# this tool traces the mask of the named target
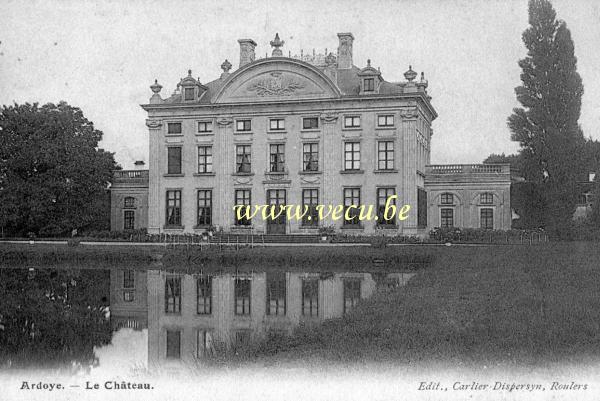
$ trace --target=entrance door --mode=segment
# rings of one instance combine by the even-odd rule
[[[286,234],[286,214],[283,210],[280,215],[274,219],[267,218],[267,234]],[[277,215],[279,212],[279,206],[284,206],[286,203],[286,189],[273,189],[267,191],[267,201],[269,205],[274,205],[277,207],[274,214]]]

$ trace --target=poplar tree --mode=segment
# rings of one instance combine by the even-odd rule
[[[523,160],[523,174],[525,179],[537,186],[542,198],[541,208],[542,224],[545,228],[560,236],[566,233],[571,224],[577,201],[576,182],[580,173],[579,154],[583,146],[584,138],[578,123],[580,115],[583,87],[581,78],[577,71],[577,60],[574,53],[574,45],[569,31],[565,22],[556,18],[556,13],[549,0],[529,0],[529,26],[524,32],[522,38],[528,52],[526,57],[520,61],[522,84],[515,89],[517,99],[523,106],[514,109],[512,114],[508,119],[508,125],[512,132],[512,140],[520,143]]]

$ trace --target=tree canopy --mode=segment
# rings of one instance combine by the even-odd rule
[[[94,128],[93,123],[86,119],[80,109],[61,102],[57,105],[49,103],[39,107],[38,103],[3,106],[0,113],[0,226],[7,235],[21,235],[31,232],[43,235],[57,235],[67,233],[74,229],[90,227],[104,228],[109,220],[109,197],[107,189],[116,165],[113,154],[98,148],[98,144],[102,137],[102,132]]]
[[[548,0],[529,0],[529,25],[522,37],[528,52],[526,57],[520,61],[522,85],[515,89],[517,99],[523,107],[515,108],[507,121],[512,133],[512,140],[520,142],[524,177],[528,181],[539,185],[542,197],[541,205],[544,226],[558,234],[565,225],[569,225],[575,209],[577,197],[576,182],[581,173],[581,168],[579,154],[585,141],[578,123],[580,115],[583,86],[581,78],[577,71],[577,60],[574,53],[574,45],[565,21],[557,20],[555,11]]]

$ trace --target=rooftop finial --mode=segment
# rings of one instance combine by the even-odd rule
[[[409,66],[409,70],[404,73],[404,75],[407,80],[407,81],[411,82],[416,78],[417,74],[416,72],[412,70],[412,66],[410,64]]]
[[[228,73],[231,68],[232,68],[232,64],[226,59],[221,65],[221,67],[224,73]]]
[[[156,78],[154,84],[150,86],[151,89],[154,94],[158,94],[161,90],[162,89],[162,85],[158,84],[157,80]]]
[[[276,33],[275,39],[271,41],[270,40],[270,45],[274,48],[272,54],[272,56],[277,57],[281,57],[283,54],[281,49],[279,48],[283,46],[285,42],[280,39],[278,33]]]
[[[369,58],[367,61],[367,67],[370,68],[371,66],[371,61]]]
[[[192,77],[191,76],[192,74],[192,70],[190,68],[188,71],[188,76]]]

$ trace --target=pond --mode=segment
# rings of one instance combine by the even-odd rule
[[[0,369],[51,369],[74,373],[99,372],[128,374],[194,365],[213,358],[236,354],[250,347],[290,336],[298,326],[311,327],[329,319],[342,317],[376,292],[405,285],[415,272],[316,272],[290,271],[184,272],[155,268],[145,270],[52,268],[20,269],[0,268],[0,292],[3,296],[0,312]]]

